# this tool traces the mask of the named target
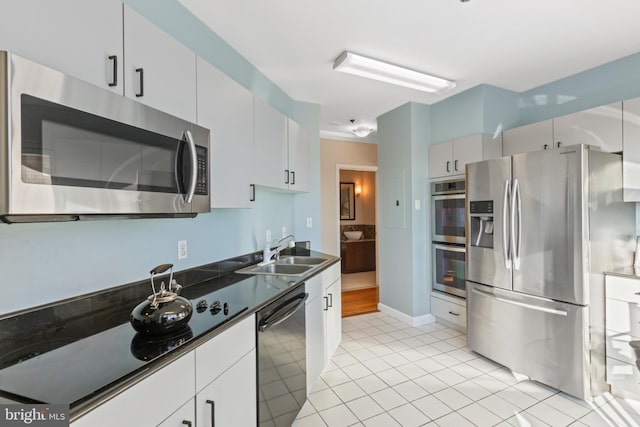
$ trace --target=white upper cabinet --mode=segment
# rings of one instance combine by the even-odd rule
[[[255,184],[280,190],[287,190],[301,192],[308,192],[310,188],[310,137],[306,129],[292,119],[288,118],[266,102],[254,96],[254,142],[255,164]]]
[[[117,93],[123,94],[123,45],[122,2],[118,0],[91,1],[77,0],[58,0],[54,1],[32,0],[0,0],[0,9],[3,21],[0,27],[0,49],[9,51]]]
[[[310,142],[309,135],[306,129],[292,119],[288,119],[288,159],[289,181],[289,189],[294,191],[305,192],[310,191]]]
[[[502,150],[502,141],[501,136],[494,138],[490,135],[486,134],[474,134],[468,136],[437,144],[433,144],[429,146],[428,160],[429,170],[429,178],[435,178],[465,174],[465,164],[501,156]]]
[[[622,101],[602,106],[554,118],[553,123],[553,129],[554,147],[584,144],[596,146],[606,152],[622,152],[623,135],[622,112]]]
[[[125,67],[124,71],[125,95],[147,105],[192,122],[196,122],[196,54],[130,8],[124,5],[124,27]]]
[[[255,199],[254,174],[254,155],[253,94],[245,88],[200,57],[197,60],[197,124],[211,130],[211,208],[251,208]]]
[[[289,180],[287,135],[288,123],[286,116],[264,101],[254,95],[254,145],[255,167],[255,184],[278,189],[288,189]]]
[[[516,154],[542,150],[551,148],[553,144],[553,122],[551,119],[507,130],[503,132],[503,155],[508,156]]]
[[[612,104],[602,106],[507,130],[503,132],[503,156],[580,144],[586,144],[596,146],[606,152],[622,152],[623,137],[622,126],[622,102],[617,102]]]
[[[640,201],[640,97],[623,101],[623,195],[624,201]]]

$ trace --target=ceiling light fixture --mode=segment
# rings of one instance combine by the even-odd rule
[[[352,131],[356,136],[361,137],[365,137],[372,133],[375,130],[366,126],[359,126],[355,128]]]
[[[436,94],[445,92],[452,89],[457,85],[454,82],[384,62],[349,52],[345,50],[335,61],[333,67],[334,70],[402,86],[427,92]]]

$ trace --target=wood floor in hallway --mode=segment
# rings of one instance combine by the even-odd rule
[[[343,291],[342,294],[342,317],[346,317],[361,314],[375,312],[379,310],[377,308],[379,299],[378,286],[363,289]]]

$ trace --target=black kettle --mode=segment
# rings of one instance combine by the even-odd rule
[[[153,294],[134,308],[130,317],[130,321],[134,329],[142,334],[153,335],[164,335],[177,332],[188,326],[188,322],[192,315],[193,309],[191,302],[185,298],[178,296],[182,287],[173,279],[172,264],[163,264],[156,267],[150,271],[151,277],[151,283]],[[160,286],[160,290],[156,292],[154,281],[154,275],[163,273],[171,268],[168,288],[163,281]]]

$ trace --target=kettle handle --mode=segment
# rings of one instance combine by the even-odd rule
[[[173,264],[162,264],[158,266],[157,266],[150,271],[150,274],[160,274],[168,270],[173,267]]]

